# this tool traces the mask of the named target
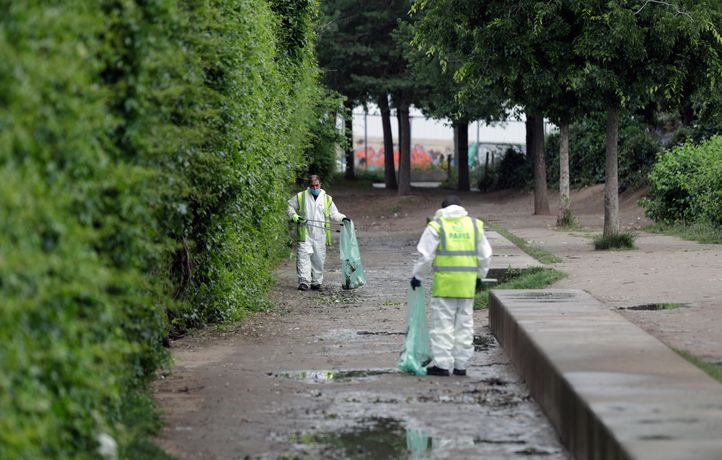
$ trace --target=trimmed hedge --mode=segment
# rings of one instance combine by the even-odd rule
[[[298,170],[306,166],[304,151],[322,116],[313,50],[316,1],[249,0],[192,2],[182,0],[17,2],[0,1],[0,181],[0,411],[0,458],[97,458],[101,438],[116,440],[121,456],[128,457],[146,425],[129,423],[129,412],[138,411],[128,401],[148,401],[140,395],[156,369],[168,360],[161,344],[167,336],[214,321],[241,319],[246,311],[263,308],[271,280],[269,271],[287,248],[285,201]]]
[[[647,217],[655,221],[668,224],[682,223],[686,224],[703,223],[715,226],[722,225],[722,136],[716,136],[698,145],[687,143],[662,153],[649,176],[651,184],[650,198],[641,201]]]

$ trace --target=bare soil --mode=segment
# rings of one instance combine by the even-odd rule
[[[337,245],[328,253],[324,291],[296,292],[295,261],[291,258],[278,268],[272,296],[275,308],[224,330],[209,328],[172,343],[175,370],[154,382],[153,391],[160,404],[166,425],[157,442],[179,459],[274,458],[399,458],[425,456],[433,458],[569,458],[567,453],[503,351],[488,332],[487,311],[475,312],[477,351],[466,377],[414,377],[394,370],[405,328],[405,299],[416,243],[426,222],[447,192],[436,189],[414,189],[412,196],[401,197],[382,189],[338,186],[331,192],[340,210],[350,216],[356,224],[368,285],[355,291],[341,291]],[[639,231],[646,223],[636,202],[643,192],[623,194],[620,200],[621,224],[638,231],[637,250],[601,252],[592,249],[591,236],[600,232],[603,221],[603,188],[596,186],[573,193],[573,211],[584,227],[574,231],[555,230],[555,216],[533,216],[533,195],[525,192],[465,193],[460,195],[470,213],[495,223],[559,256],[563,261],[553,266],[570,275],[553,287],[583,289],[664,342],[712,361],[722,361],[722,306],[718,300],[722,283],[722,246],[706,245]],[[649,311],[625,308],[650,303],[682,303],[689,306],[671,310]],[[552,195],[552,213],[558,200]]]

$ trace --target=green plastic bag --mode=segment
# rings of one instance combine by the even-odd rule
[[[428,454],[431,447],[430,437],[420,430],[416,429],[410,429],[406,428],[406,445],[407,449],[411,454],[411,459],[422,458],[428,458]]]
[[[425,296],[423,288],[419,288],[415,289],[409,288],[408,295],[408,306],[406,335],[403,348],[398,361],[397,366],[401,371],[414,374],[418,376],[426,375],[426,365],[430,362],[429,341],[428,325],[427,324],[425,310]]]
[[[341,230],[340,253],[342,277],[342,289],[355,289],[366,284],[365,275],[361,261],[359,249],[356,237],[354,225],[352,221],[347,221],[342,226]]]

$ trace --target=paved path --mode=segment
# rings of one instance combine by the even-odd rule
[[[281,456],[309,458],[404,458],[421,455],[432,458],[525,458],[565,459],[569,457],[539,407],[529,398],[528,390],[488,330],[485,310],[476,314],[476,352],[465,377],[417,377],[397,372],[395,366],[403,339],[408,279],[420,229],[412,231],[397,230],[380,234],[374,230],[358,232],[369,285],[357,291],[341,291],[337,250],[329,253],[326,287],[321,293],[295,291],[294,260],[290,260],[278,269],[279,282],[273,296],[278,308],[274,312],[255,316],[239,329],[222,333],[210,331],[176,342],[173,352],[176,364],[173,374],[155,384],[156,395],[163,407],[167,424],[158,442],[178,459],[277,458]]]
[[[702,244],[668,236],[637,231],[636,250],[626,251],[594,251],[591,238],[601,232],[595,216],[581,216],[587,229],[580,231],[559,231],[553,228],[554,216],[503,215],[491,212],[497,223],[523,238],[560,257],[563,261],[552,266],[569,275],[551,287],[585,290],[611,309],[619,309],[628,319],[670,346],[687,351],[713,363],[722,363],[722,272],[722,245]],[[672,303],[685,304],[685,308],[656,311],[634,311],[627,308],[653,303]]]
[[[405,292],[416,243],[426,219],[432,215],[445,192],[436,190],[415,190],[415,196],[399,197],[386,190],[355,189],[334,193],[337,204],[356,221],[370,285],[358,291],[347,292],[339,290],[339,273],[331,271],[326,282],[328,289],[320,293],[295,291],[294,262],[290,260],[279,268],[273,311],[251,317],[242,327],[226,331],[205,330],[174,344],[173,352],[177,365],[172,375],[154,384],[168,424],[159,442],[180,458],[274,458],[282,454],[332,458],[348,457],[360,441],[366,446],[383,432],[392,434],[383,441],[386,451],[369,451],[378,457],[409,454],[404,446],[414,446],[432,457],[467,458],[568,457],[551,428],[506,357],[488,333],[486,311],[475,314],[478,348],[467,379],[417,378],[393,372],[404,329]],[[461,195],[472,214],[501,225],[564,259],[554,266],[570,275],[556,286],[584,289],[600,300],[607,309],[664,301],[689,303],[690,307],[667,311],[640,312],[622,311],[625,316],[667,343],[715,361],[722,361],[722,308],[718,300],[722,284],[722,246],[701,245],[663,236],[642,234],[637,252],[593,252],[589,232],[559,232],[553,229],[554,216],[531,216],[531,195],[482,195],[471,193]],[[579,215],[586,227],[599,231],[602,220],[599,215]],[[630,211],[622,205],[622,224],[634,223],[639,209]],[[335,253],[329,254],[329,269],[338,270]],[[502,245],[496,241],[498,255]]]

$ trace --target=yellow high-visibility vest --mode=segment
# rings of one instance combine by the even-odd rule
[[[468,216],[450,219],[438,218],[428,224],[439,234],[439,242],[433,263],[433,269],[434,273],[432,291],[433,297],[471,298],[475,296],[476,279],[478,275],[477,242],[480,234],[483,230],[483,222]]]
[[[324,224],[326,240],[326,245],[331,246],[331,238],[330,209],[332,202],[332,197],[325,193],[324,206],[324,218],[325,216]],[[298,193],[297,196],[298,209],[297,213],[301,218],[305,218],[306,204],[306,192],[305,190]],[[297,224],[297,242],[306,242],[306,224]]]

